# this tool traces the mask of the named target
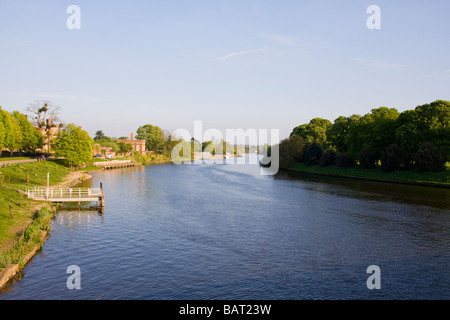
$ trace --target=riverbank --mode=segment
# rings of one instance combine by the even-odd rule
[[[307,165],[303,163],[296,163],[287,168],[282,169],[284,170],[301,173],[346,178],[394,183],[398,183],[418,185],[423,185],[439,187],[450,188],[450,171],[448,166],[446,171],[440,172],[421,172],[414,170],[410,170],[387,172],[383,171],[381,168],[365,169],[358,166],[345,168],[340,168],[333,166],[322,167],[318,165]]]
[[[56,212],[56,207],[50,203],[30,200],[26,199],[23,189],[27,182],[31,185],[45,185],[46,173],[50,172],[50,186],[70,187],[91,178],[91,175],[85,172],[71,171],[57,162],[41,162],[20,165],[0,169],[1,182],[0,187],[0,288],[18,275],[22,269],[42,246],[50,228],[51,219]]]

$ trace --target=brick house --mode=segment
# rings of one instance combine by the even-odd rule
[[[134,139],[133,134],[132,132],[130,135],[130,139],[128,140],[123,140],[119,139],[118,138],[117,143],[119,143],[123,142],[131,145],[132,146],[132,150],[131,153],[138,152],[139,152],[140,155],[146,154],[146,140],[138,140]]]

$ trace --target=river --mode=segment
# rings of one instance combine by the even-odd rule
[[[103,215],[85,208],[63,207],[53,219],[49,236],[39,253],[25,266],[22,279],[1,290],[0,300],[19,299],[283,299],[293,300],[314,299],[450,299],[450,189],[313,176],[284,172],[274,176],[261,175],[258,165],[236,164],[234,159],[227,159],[228,164],[161,165],[99,172],[94,174],[91,184],[95,187],[102,182],[106,198],[106,206]],[[81,289],[67,289],[67,267],[78,265]],[[366,280],[373,275],[366,270],[371,265],[379,266],[378,281],[382,288],[369,290]]]

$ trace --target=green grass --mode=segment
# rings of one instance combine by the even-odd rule
[[[43,242],[43,232],[48,231],[52,214],[47,207],[42,207],[33,218],[32,222],[23,232],[14,246],[3,252],[0,251],[0,270],[12,264],[19,264],[20,267],[23,267],[24,263],[23,259],[34,246],[40,247]]]
[[[47,183],[47,172],[50,172],[50,184],[53,185],[59,183],[69,174],[70,170],[60,162],[56,161],[44,161],[40,162],[34,162],[17,164],[10,167],[0,168],[0,183],[4,183],[13,186],[25,186],[27,182],[27,174],[28,176],[28,182],[30,186],[45,186]]]
[[[66,176],[70,173],[70,170],[59,161],[42,161],[38,162],[22,163],[13,165],[9,167],[0,168],[0,269],[12,263],[16,263],[21,264],[22,257],[28,253],[30,249],[41,242],[40,232],[49,222],[49,214],[48,210],[49,204],[37,201],[28,200],[26,196],[11,188],[24,190],[27,183],[27,175],[29,186],[45,186],[47,183],[47,172],[50,173],[50,184],[54,185],[62,182]],[[43,207],[39,214],[35,214],[35,209],[38,205]]]
[[[406,170],[390,172],[385,172],[379,167],[372,169],[364,169],[358,166],[346,168],[340,168],[333,166],[321,167],[318,165],[309,166],[303,163],[295,163],[290,168],[291,170],[309,173],[347,177],[364,178],[394,181],[399,182],[416,183],[433,184],[450,185],[450,167],[447,162],[447,170],[442,172],[420,172],[416,170]]]

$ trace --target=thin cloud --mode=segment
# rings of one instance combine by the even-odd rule
[[[450,78],[450,69],[446,70],[442,72],[439,72],[427,75],[424,77],[426,78],[441,77]]]
[[[285,45],[290,46],[296,46],[301,45],[300,39],[298,37],[294,36],[278,34],[274,34],[260,33],[259,36],[272,41]]]
[[[238,56],[250,54],[262,52],[267,50],[267,47],[263,48],[259,48],[259,49],[243,51],[230,53],[222,57],[220,57],[213,60],[215,61],[221,61],[225,60]]]
[[[398,70],[403,69],[407,66],[403,64],[398,64],[392,63],[366,58],[353,58],[352,60],[366,66],[378,69],[391,70]]]

